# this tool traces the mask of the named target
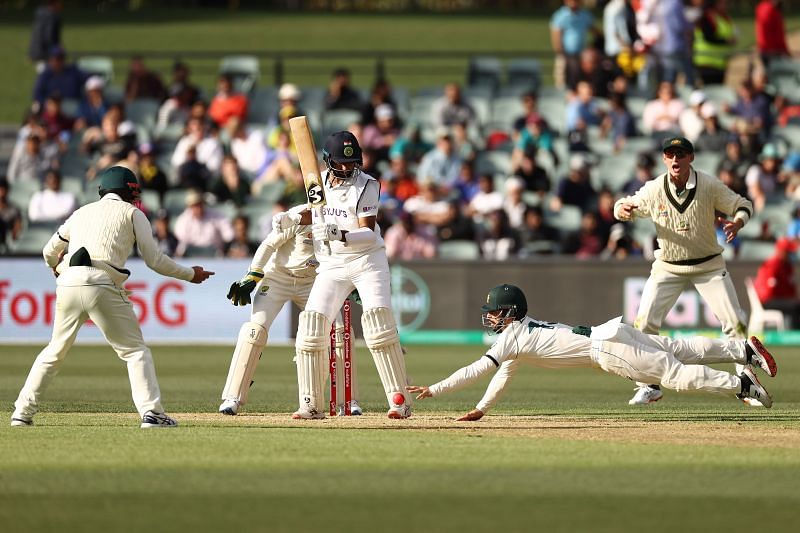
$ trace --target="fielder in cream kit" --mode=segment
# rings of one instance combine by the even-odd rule
[[[411,414],[410,399],[405,390],[407,383],[405,362],[391,305],[390,275],[388,261],[379,228],[376,223],[380,189],[378,181],[361,171],[361,149],[354,135],[346,130],[332,134],[325,142],[323,158],[328,168],[322,176],[327,204],[313,214],[312,230],[316,257],[320,264],[305,310],[300,314],[296,343],[300,409],[292,416],[299,419],[324,418],[323,386],[327,367],[325,358],[331,321],[337,314],[344,300],[355,287],[363,303],[362,324],[364,339],[374,359],[389,405],[388,418],[405,419]],[[307,213],[303,218],[287,215],[280,224],[303,223],[311,220]]]
[[[498,339],[480,359],[454,373],[449,377],[431,386],[409,386],[407,391],[418,394],[417,399],[432,397],[466,386],[492,370],[497,370],[484,396],[475,408],[458,420],[478,420],[493,406],[511,380],[521,363],[548,368],[597,367],[609,373],[630,379],[660,384],[677,391],[699,390],[734,395],[740,399],[756,398],[766,407],[771,407],[773,401],[748,365],[738,376],[704,365],[726,362],[757,366],[768,375],[775,377],[777,367],[773,357],[755,336],[745,340],[723,340],[700,337],[673,340],[669,338],[646,334],[629,325],[622,323],[619,317],[596,327],[573,327],[559,323],[539,321],[527,316],[527,302],[523,291],[514,285],[505,284],[492,288],[482,309],[482,323],[490,332],[499,334]]]
[[[268,330],[286,302],[292,301],[301,309],[305,309],[316,275],[316,270],[319,264],[315,258],[311,226],[307,224],[280,225],[285,217],[280,214],[275,217],[272,231],[260,244],[251,262],[248,273],[240,280],[232,284],[227,296],[234,306],[243,306],[251,303],[251,294],[254,290],[250,320],[241,326],[223,393],[219,412],[229,415],[236,415],[242,405],[246,404],[255,371],[268,337]],[[353,398],[351,402],[351,414],[358,415],[363,414],[358,402],[357,381],[354,369],[356,365],[352,363],[352,374]],[[344,327],[340,318],[336,324],[337,359],[342,359]],[[292,217],[308,210],[307,204],[303,204],[289,210],[285,215]],[[344,363],[340,360],[336,367],[339,372],[343,371]],[[338,402],[343,410],[343,390]]]
[[[749,200],[737,194],[715,177],[693,168],[694,148],[690,141],[682,137],[671,137],[662,143],[662,159],[667,171],[647,183],[632,196],[619,199],[614,205],[614,215],[618,220],[627,221],[637,218],[650,218],[655,226],[659,247],[642,295],[634,326],[648,334],[658,334],[664,319],[683,291],[693,285],[720,321],[724,334],[731,338],[746,339],[745,314],[740,305],[722,253],[724,248],[717,242],[716,224],[720,226],[728,243],[732,242],[738,232],[749,220],[753,212],[753,205]],[[657,384],[638,383],[637,391],[629,404],[650,404],[663,396]],[[731,220],[718,217],[717,212],[732,216]],[[755,404],[750,397],[744,403]]]
[[[141,329],[124,285],[131,273],[124,266],[135,244],[146,266],[162,275],[194,283],[201,283],[213,275],[199,266],[189,267],[181,266],[160,251],[153,238],[152,229],[144,213],[138,209],[139,184],[134,173],[120,165],[104,169],[98,176],[100,199],[78,209],[59,228],[44,247],[43,257],[57,277],[56,302],[52,337],[50,342],[38,355],[16,402],[11,426],[32,426],[41,396],[58,371],[83,324],[90,318],[117,354],[126,364],[134,403],[141,417],[141,428],[175,427],[178,423],[165,413],[161,403],[161,394],[151,353],[144,342]]]

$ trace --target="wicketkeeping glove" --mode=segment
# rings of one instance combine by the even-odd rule
[[[312,232],[314,240],[326,242],[327,241],[342,241],[342,232],[336,224],[316,223],[312,227]]]
[[[227,295],[227,297],[234,306],[244,306],[251,303],[251,293],[259,282],[263,279],[264,273],[260,271],[250,271],[246,276],[231,285]]]
[[[352,300],[350,301],[359,305],[363,305],[360,295],[357,289],[355,289],[348,295],[347,299]]]

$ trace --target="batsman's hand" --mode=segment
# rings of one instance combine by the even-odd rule
[[[342,241],[342,232],[336,224],[316,223],[312,225],[312,232],[314,240],[325,242],[332,241]]]
[[[433,396],[428,386],[407,386],[406,389],[409,392],[413,394],[417,394],[416,399],[419,400],[432,397]]]
[[[234,306],[245,306],[251,304],[251,293],[259,282],[263,279],[264,275],[261,271],[254,270],[249,272],[241,279],[230,286],[227,297]]]
[[[458,421],[476,421],[481,419],[485,415],[481,410],[475,409],[456,419]]]
[[[193,266],[194,274],[193,278],[189,281],[192,283],[199,284],[205,281],[211,276],[215,274],[214,272],[205,270],[200,266]]]

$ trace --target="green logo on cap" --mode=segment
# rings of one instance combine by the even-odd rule
[[[343,151],[343,152],[346,157],[350,157],[353,155],[354,151],[352,147],[353,146],[346,146]]]

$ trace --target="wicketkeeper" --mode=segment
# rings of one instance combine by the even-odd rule
[[[417,399],[432,397],[466,386],[492,370],[497,370],[478,406],[458,420],[478,420],[492,407],[513,377],[521,363],[550,368],[597,367],[607,372],[633,380],[659,384],[677,391],[700,390],[734,395],[738,398],[756,398],[765,407],[771,407],[773,401],[748,365],[738,376],[705,365],[726,362],[757,366],[770,376],[776,375],[777,367],[771,354],[755,336],[745,340],[721,340],[702,337],[675,340],[665,337],[645,334],[617,318],[596,327],[573,327],[559,323],[539,321],[527,316],[527,302],[524,294],[518,287],[506,284],[495,287],[489,293],[482,309],[482,323],[490,332],[499,334],[498,339],[480,359],[454,373],[449,377],[431,386],[409,386],[407,391],[418,394]]]

